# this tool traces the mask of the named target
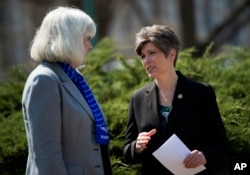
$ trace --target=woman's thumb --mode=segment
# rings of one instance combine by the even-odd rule
[[[151,136],[155,134],[157,130],[155,129],[153,129],[148,132],[149,134],[149,136]]]

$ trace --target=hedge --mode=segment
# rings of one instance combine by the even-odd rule
[[[218,104],[221,112],[222,117],[231,145],[231,152],[228,159],[221,166],[218,174],[223,175],[227,175],[232,167],[230,161],[242,158],[250,157],[250,121],[249,117],[250,111],[250,50],[245,48],[228,46],[223,48],[220,53],[216,54],[210,53],[211,44],[207,49],[203,56],[199,58],[193,58],[192,55],[194,48],[189,48],[181,51],[176,69],[181,71],[190,78],[205,82],[211,84],[216,92]],[[139,164],[128,164],[124,159],[122,155],[122,149],[124,142],[128,107],[129,101],[132,91],[152,81],[147,76],[141,65],[140,59],[135,56],[131,57],[122,55],[110,39],[104,37],[96,46],[87,57],[87,66],[82,72],[85,76],[100,103],[107,118],[108,126],[111,136],[111,142],[110,146],[112,167],[115,175],[137,175],[140,169]],[[8,70],[8,76],[6,80],[0,83],[0,174],[5,175],[24,174],[27,155],[27,144],[21,108],[21,99],[23,87],[29,72],[34,68],[34,64],[26,64],[28,65],[16,66]],[[118,63],[111,69],[105,68],[111,63]]]

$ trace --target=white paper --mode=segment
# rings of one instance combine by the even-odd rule
[[[154,152],[153,151],[153,156],[154,156],[170,171],[174,174],[177,175],[193,175],[197,173],[206,169],[205,166],[202,165],[198,167],[194,168],[185,168],[184,164],[183,162],[187,155],[189,155],[191,151],[185,145],[174,133],[165,143]]]

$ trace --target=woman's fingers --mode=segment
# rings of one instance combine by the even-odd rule
[[[148,133],[150,137],[154,135],[156,133],[156,129],[153,129],[148,132]]]
[[[148,132],[143,132],[138,135],[136,143],[136,149],[140,152],[141,152],[148,147],[147,146],[147,145],[151,139],[151,135],[152,136],[156,133],[156,129],[153,129]]]
[[[193,168],[197,167],[201,165],[205,165],[206,164],[206,160],[205,157],[202,152],[198,151],[199,150],[195,150],[193,151],[185,158],[184,163],[185,167],[188,168]]]

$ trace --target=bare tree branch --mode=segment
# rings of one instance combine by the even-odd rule
[[[150,19],[146,18],[145,19],[144,9],[140,8],[143,6],[141,6],[137,3],[138,1],[133,0],[130,0],[126,1],[126,2],[132,5],[129,6],[131,7],[135,10],[132,11],[135,12],[136,16],[138,17],[140,22],[141,22],[142,25],[150,25],[151,23]],[[158,0],[154,1],[157,3],[156,1]]]
[[[228,37],[224,37],[228,40],[230,35],[231,36],[236,33],[234,32],[240,29],[240,26],[242,26],[246,24],[247,20],[249,20],[249,14],[246,18],[246,20],[242,20],[240,23],[240,15],[245,11],[249,10],[250,4],[250,0],[246,0],[241,4],[237,7],[237,8],[230,12],[225,20],[218,26],[214,29],[204,42],[202,42],[196,41],[196,45],[198,50],[197,53],[194,54],[194,56],[201,56],[205,49],[211,42],[215,42],[215,44],[213,50],[216,50],[222,41],[224,42],[226,40],[222,40],[221,36],[220,35],[226,31],[231,33],[232,34],[227,34]],[[236,25],[232,25],[234,24],[238,24],[238,26]]]

